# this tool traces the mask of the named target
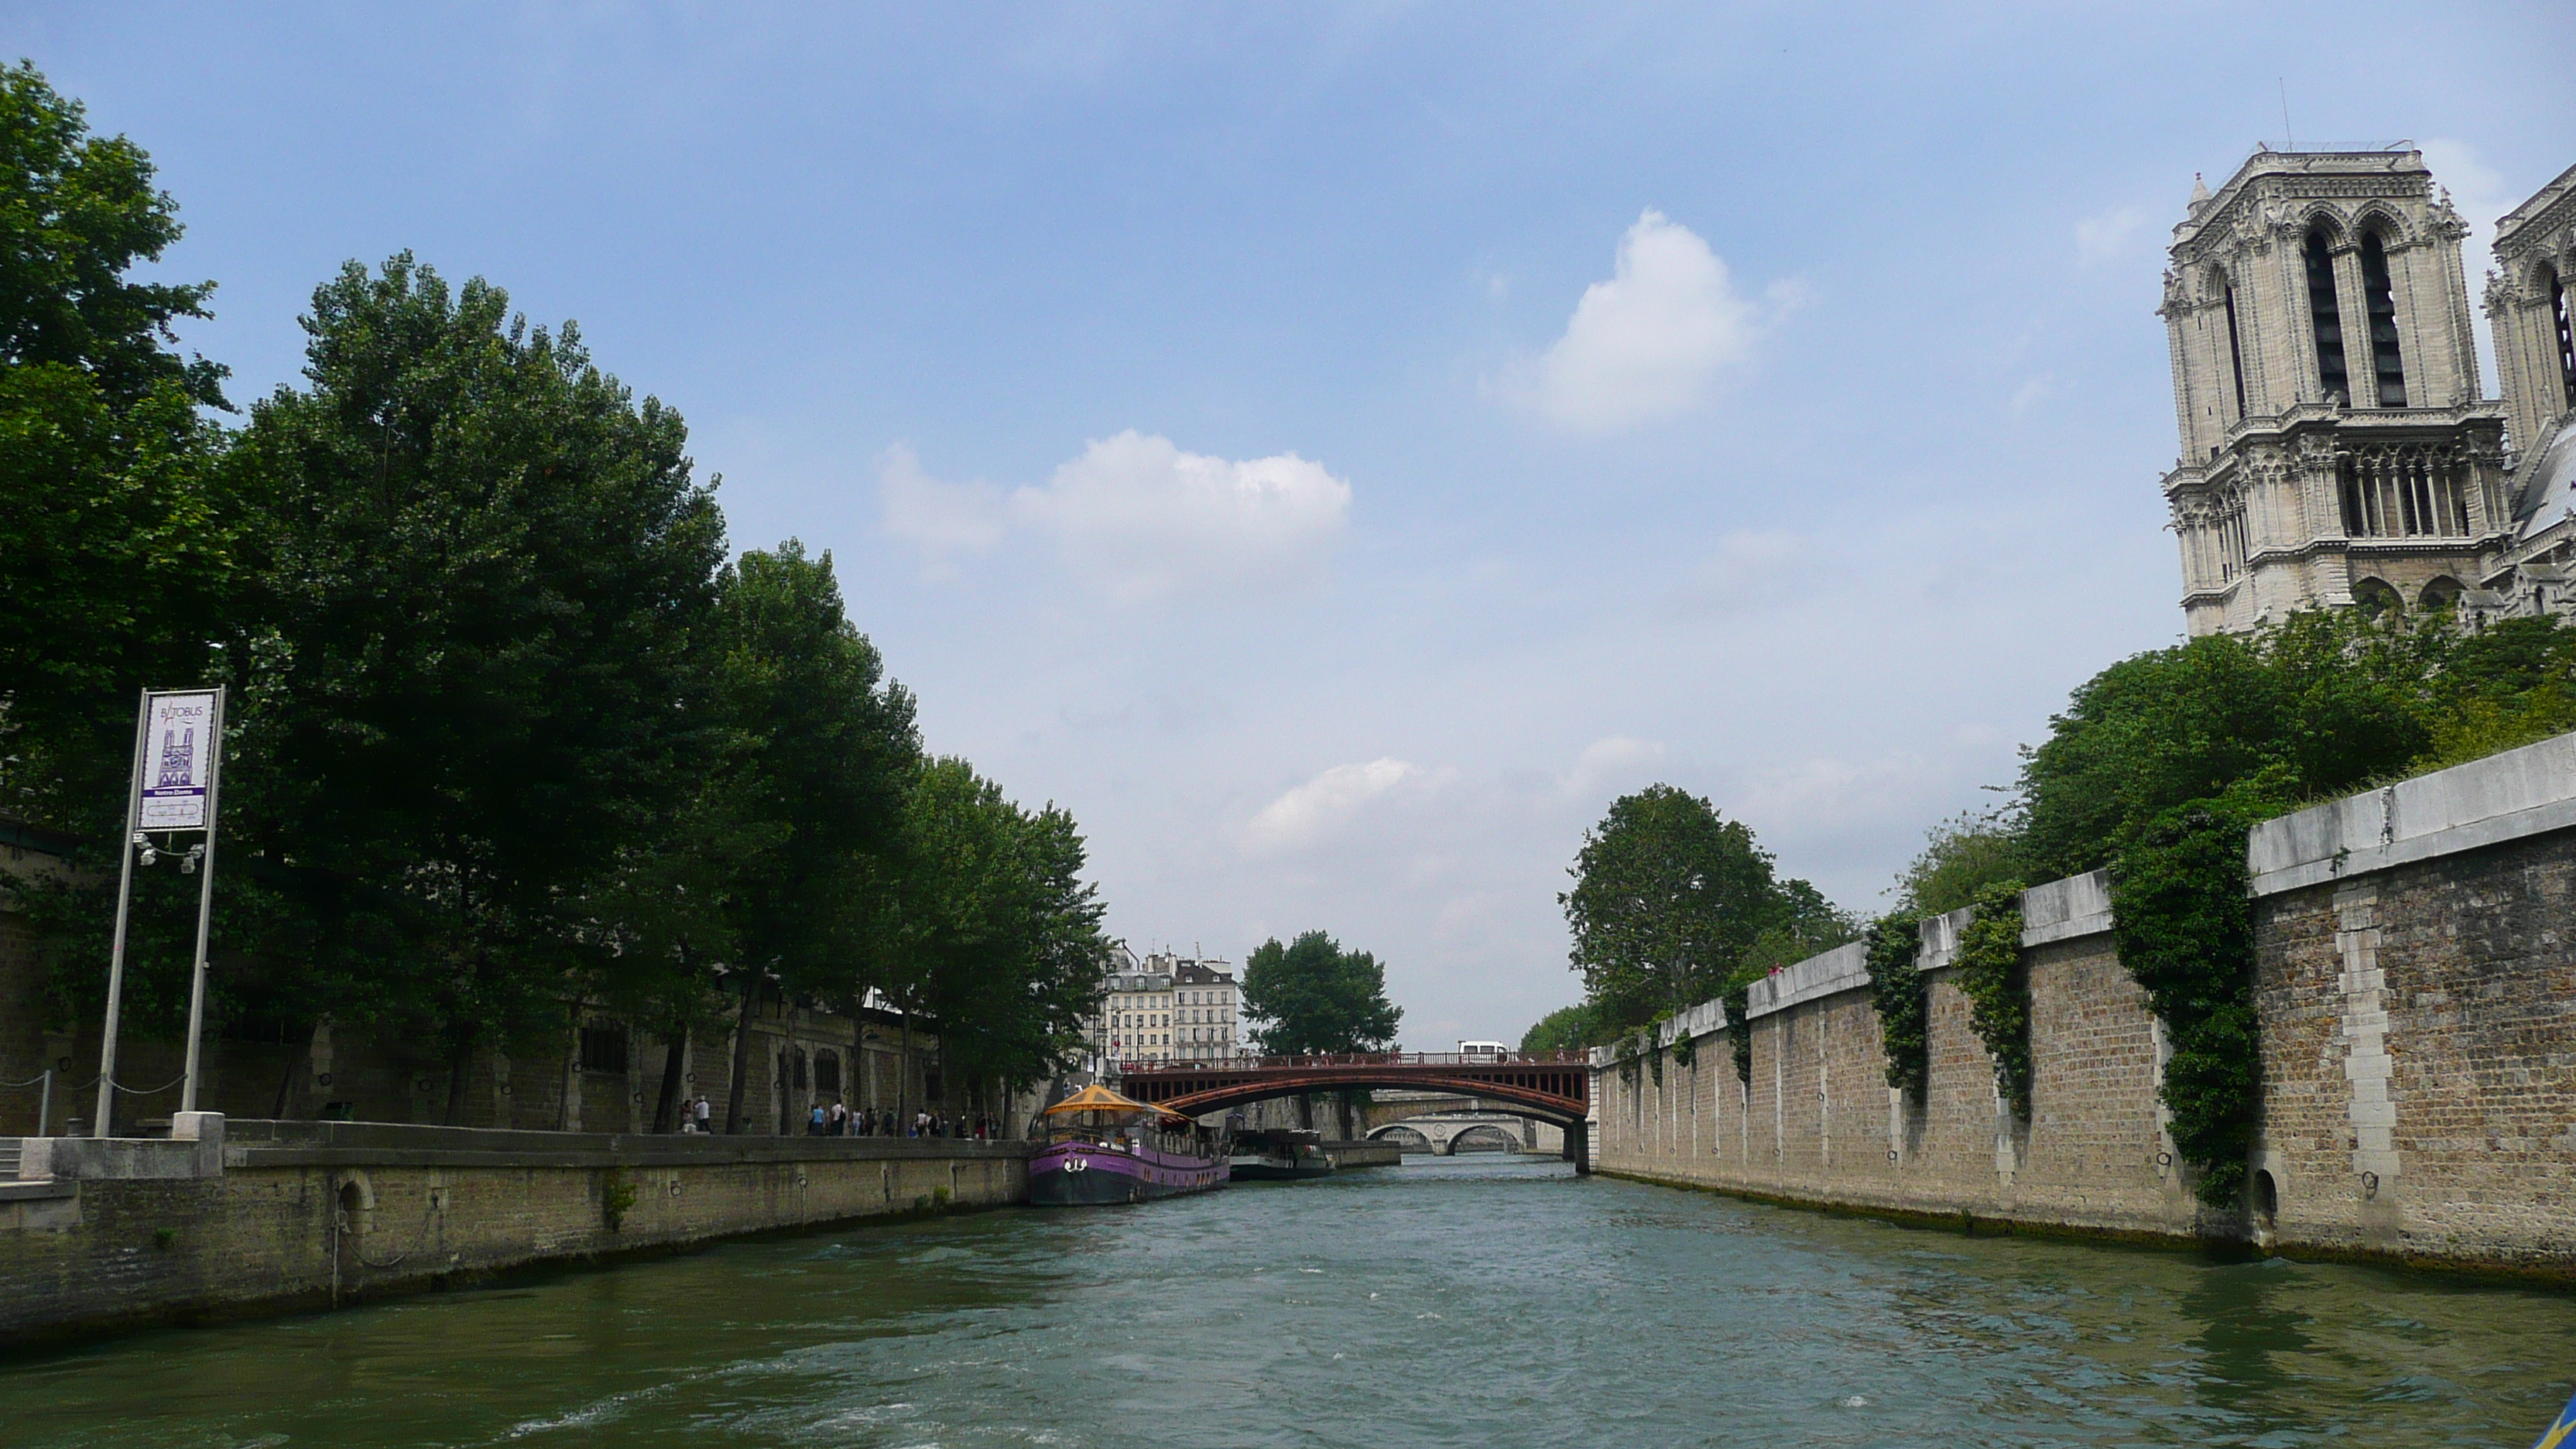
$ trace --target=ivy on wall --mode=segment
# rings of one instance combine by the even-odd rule
[[[1749,1088],[1752,1078],[1752,1051],[1751,1030],[1748,1018],[1751,977],[1735,982],[1723,995],[1722,1000],[1727,1019],[1735,1068],[1741,1084]]]
[[[2021,948],[2023,925],[2019,882],[2004,882],[1979,892],[1971,923],[1963,930],[1951,979],[1970,1000],[1972,1025],[1994,1060],[1997,1079],[2016,1116],[2027,1121],[2031,1110],[2030,1010],[2027,972]]]
[[[1866,933],[1866,960],[1873,1004],[1881,1024],[1888,1085],[1902,1089],[1916,1103],[1924,1100],[1929,1078],[1928,995],[1919,969],[1920,923],[1909,915],[1888,915],[1877,920]]]
[[[2253,938],[2246,860],[2247,830],[2280,806],[2249,791],[2178,807],[2157,818],[2114,862],[2111,896],[2114,943],[2121,962],[2148,994],[2150,1008],[2165,1025],[2172,1051],[2162,1090],[2177,1151],[2199,1173],[2194,1188],[2203,1203],[2222,1208],[2238,1205],[2244,1192],[2259,1089],[2259,1029],[2252,996]]]

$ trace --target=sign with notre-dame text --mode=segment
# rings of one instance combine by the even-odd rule
[[[155,694],[150,697],[141,764],[138,828],[145,830],[194,830],[207,828],[209,778],[216,756],[214,691]]]

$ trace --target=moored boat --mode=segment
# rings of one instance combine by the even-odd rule
[[[1322,1133],[1306,1129],[1264,1129],[1237,1135],[1229,1165],[1229,1176],[1234,1181],[1311,1179],[1331,1175],[1337,1166],[1321,1145]]]
[[[1205,1128],[1185,1116],[1134,1101],[1103,1086],[1094,1085],[1046,1110],[1047,1141],[1028,1163],[1028,1201],[1034,1205],[1052,1206],[1130,1203],[1221,1187],[1229,1180],[1228,1165]]]

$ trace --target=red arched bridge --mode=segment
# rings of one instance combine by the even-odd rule
[[[1267,1099],[1333,1090],[1381,1088],[1454,1093],[1480,1098],[1564,1129],[1568,1158],[1588,1168],[1589,1055],[1583,1051],[1499,1054],[1393,1053],[1125,1063],[1119,1089],[1129,1097],[1191,1116],[1200,1116]]]

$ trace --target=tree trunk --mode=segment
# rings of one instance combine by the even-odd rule
[[[898,1136],[909,1135],[911,1114],[908,1108],[910,1059],[910,1009],[907,1001],[902,1017],[897,1070],[897,1094],[896,1111]]]
[[[666,1059],[652,1131],[657,1134],[668,1134],[675,1130],[681,1090],[681,1082],[689,1041],[689,1028],[685,1021],[679,1025],[675,1036],[666,1044]]]
[[[579,1112],[580,1076],[580,1022],[584,1003],[577,998],[571,1004],[569,1011],[567,1051],[561,1076],[561,1095],[559,1100],[557,1130],[567,1131],[578,1130],[581,1125]]]
[[[796,1007],[785,1001],[782,990],[782,1021],[785,1028],[777,1075],[779,1090],[779,1135],[794,1135],[805,1115],[805,1106],[795,1080],[797,1074]]]
[[[443,1125],[454,1126],[465,1125],[462,1121],[464,1100],[474,1044],[473,1036],[467,1036],[459,1041],[451,1053],[447,1095],[442,1117]]]
[[[751,1025],[756,1014],[759,995],[765,988],[765,982],[757,972],[745,984],[735,1035],[726,1120],[726,1135],[742,1135],[747,1127],[744,1112],[752,1034]]]
[[[271,1118],[280,1121],[285,1118],[294,1084],[300,1074],[310,1070],[313,1047],[323,1027],[323,1019],[318,1017],[308,1031],[306,1046],[300,1055],[291,1055],[279,1086]]]

